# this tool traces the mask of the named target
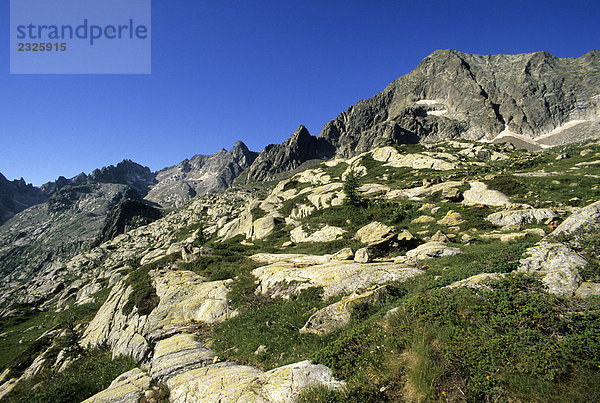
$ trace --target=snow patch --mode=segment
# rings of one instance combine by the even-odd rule
[[[504,130],[497,135],[492,141],[492,142],[499,139],[506,137],[513,137],[518,139],[529,144],[530,144],[538,146],[542,148],[549,148],[552,146],[541,144],[540,144],[533,139],[530,138],[520,134],[518,134],[512,131],[505,125],[505,126]]]
[[[557,134],[567,129],[578,125],[584,123],[592,121],[590,120],[573,120],[569,122],[568,122],[563,125],[556,128],[550,132],[537,137],[537,139],[543,139]]]
[[[430,100],[425,99],[417,101],[416,100],[416,104],[419,105],[423,105],[432,106],[440,103],[439,101],[435,100]]]
[[[444,109],[445,110],[441,110],[427,111],[427,116],[431,116],[429,115],[436,116],[442,116],[446,114],[447,114],[448,110]]]

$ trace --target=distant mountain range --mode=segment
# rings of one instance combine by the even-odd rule
[[[70,179],[61,176],[57,180],[38,187],[25,183],[24,179],[9,181],[0,173],[0,225],[16,214],[32,206],[46,202],[55,194],[65,187],[75,187],[88,184],[118,184],[128,186],[149,203],[165,208],[178,207],[195,196],[227,189],[238,175],[252,164],[258,153],[249,151],[245,144],[240,141],[229,151],[224,149],[213,155],[197,155],[183,161],[177,165],[153,172],[147,167],[127,159],[114,166],[112,165],[95,170],[89,175],[82,173]]]

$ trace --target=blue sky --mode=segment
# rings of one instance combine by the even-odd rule
[[[450,48],[479,54],[528,52],[544,50],[561,57],[579,56],[594,48],[600,48],[600,2],[596,1],[368,1],[306,0],[302,1],[154,0],[152,4],[152,75],[9,75],[9,6],[6,0],[0,9],[0,22],[5,38],[0,44],[0,172],[10,179],[21,178],[38,185],[62,175],[69,177],[128,158],[157,170],[198,154],[211,154],[242,139],[251,150],[261,151],[267,144],[283,142],[301,123],[317,135],[325,123],[356,102],[383,90],[388,83],[416,67],[420,60],[435,50]]]

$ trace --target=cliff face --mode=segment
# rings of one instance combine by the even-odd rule
[[[50,197],[48,201],[31,207],[18,214],[0,228],[0,273],[7,278],[16,278],[27,281],[34,277],[39,271],[48,266],[56,265],[80,251],[89,249],[102,229],[106,216],[121,200],[139,198],[136,192],[126,185],[96,183],[77,186],[65,186]]]
[[[248,173],[248,180],[264,180],[312,158],[327,158],[334,155],[349,157],[385,145],[436,141],[455,138],[492,140],[498,136],[524,137],[526,141],[535,145],[552,143],[552,137],[567,128],[575,127],[568,136],[562,135],[560,142],[578,141],[590,134],[596,136],[600,133],[597,123],[600,115],[600,51],[594,50],[578,58],[558,58],[546,52],[512,55],[474,55],[451,50],[439,50],[426,57],[412,72],[395,80],[382,92],[371,98],[359,102],[325,125],[318,137],[307,140],[316,151],[305,155],[285,151],[296,143],[297,131],[285,144],[266,147]]]
[[[40,190],[30,184],[26,184],[23,179],[19,180],[9,181],[0,173],[0,225],[2,224],[16,214],[33,205],[43,202],[46,198]]]
[[[259,155],[249,169],[247,179],[250,181],[258,181],[273,180],[279,173],[293,170],[297,168],[306,161],[313,159],[329,158],[335,154],[335,149],[326,141],[317,138],[311,135],[302,124],[285,143],[279,144],[272,144],[266,147]]]

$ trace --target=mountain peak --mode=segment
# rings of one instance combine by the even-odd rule
[[[230,151],[223,148],[213,155],[195,155],[189,160],[185,160],[176,166],[164,168],[156,173],[157,183],[145,198],[164,207],[176,207],[185,203],[194,197],[208,193],[223,191],[229,187],[241,172],[250,166],[258,154],[249,150],[243,142],[237,141]]]

